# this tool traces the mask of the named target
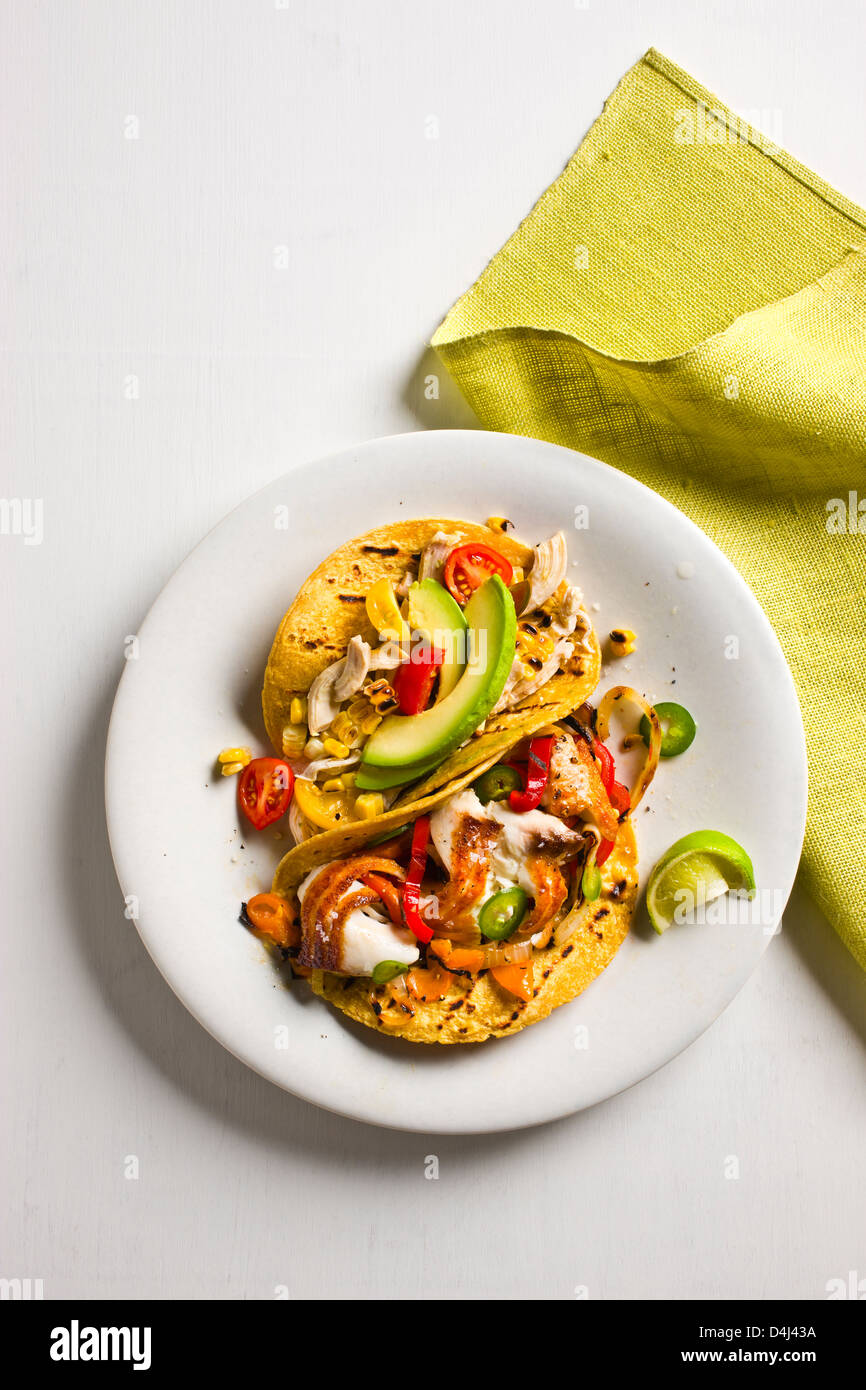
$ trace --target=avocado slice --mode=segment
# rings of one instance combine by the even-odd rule
[[[437,699],[437,704],[448,696],[457,684],[465,668],[468,647],[467,634],[468,626],[463,611],[445,587],[434,579],[428,578],[410,585],[408,597],[409,626],[428,640],[432,646],[445,652],[445,661],[440,669]]]
[[[430,760],[413,765],[392,767],[381,767],[362,765],[357,772],[354,786],[363,791],[380,791],[404,785],[425,775],[441,763],[442,758],[438,756]]]
[[[371,768],[406,769],[428,761],[435,766],[469,737],[486,718],[502,694],[514,657],[516,630],[516,614],[511,594],[497,574],[485,581],[474,593],[464,609],[468,630],[469,658],[465,669],[449,695],[418,715],[388,715],[373,733],[365,747],[360,777]]]

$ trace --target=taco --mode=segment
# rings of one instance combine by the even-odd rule
[[[575,712],[504,743],[482,768],[466,769],[453,783],[365,824],[347,824],[295,846],[279,864],[271,891],[246,905],[247,922],[291,961],[293,973],[308,978],[313,991],[357,1022],[408,1041],[430,1043],[478,1042],[521,1030],[581,993],[606,967],[626,937],[637,897],[637,852],[630,816],[654,774],[661,736],[658,718],[646,701],[625,686],[608,692],[596,712],[586,703]],[[617,780],[614,760],[606,744],[612,712],[633,702],[648,721],[649,733],[643,767],[631,792]]]
[[[262,703],[267,734],[279,755],[290,761],[297,778],[290,816],[292,835],[300,842],[343,825],[375,818],[396,804],[410,805],[446,787],[499,754],[503,747],[580,705],[596,687],[601,653],[578,587],[569,579],[567,546],[562,531],[534,548],[523,544],[498,525],[430,518],[400,521],[368,532],[331,553],[306,581],[278,627],[265,672]]]

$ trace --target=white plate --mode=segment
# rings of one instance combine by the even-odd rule
[[[677,510],[626,476],[592,459],[534,439],[472,431],[441,431],[384,438],[293,471],[241,505],[201,542],[170,580],[148,614],[120,683],[109,731],[106,776],[108,826],[117,873],[146,947],[171,987],[200,1022],[238,1058],[282,1087],[323,1107],[379,1125],[430,1132],[483,1132],[533,1125],[589,1106],[644,1078],[691,1043],[725,1008],[755,968],[780,917],[798,865],[805,821],[806,765],[800,713],[790,675],[775,635],[747,586],[714,545]],[[302,983],[284,989],[263,948],[237,922],[240,900],[267,887],[285,841],[241,829],[235,807],[236,780],[213,777],[214,756],[223,746],[246,743],[267,752],[258,698],[263,669],[276,625],[304,578],[334,546],[390,519],[431,515],[482,520],[493,513],[510,517],[529,544],[564,528],[574,568],[600,634],[619,624],[637,630],[637,653],[612,667],[605,683],[632,683],[654,700],[675,699],[692,711],[700,731],[687,754],[662,764],[648,800],[635,816],[643,877],[670,843],[692,829],[715,828],[735,836],[752,854],[764,912],[757,924],[676,926],[660,938],[651,931],[642,908],[614,962],[582,997],[514,1037],[471,1047],[422,1047],[379,1036],[332,1011]]]

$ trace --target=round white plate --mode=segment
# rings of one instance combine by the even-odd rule
[[[805,821],[806,761],[799,708],[790,675],[775,635],[747,586],[713,544],[676,509],[628,477],[588,457],[529,438],[473,431],[444,431],[388,437],[294,470],[241,505],[202,541],[166,585],[143,624],[120,683],[109,731],[106,773],[107,822],[117,874],[147,948],[175,993],[210,1033],[249,1066],[294,1094],[334,1111],[380,1125],[430,1132],[484,1132],[533,1125],[590,1106],[643,1078],[688,1046],[725,1008],[755,968],[781,916],[798,864]],[[390,519],[428,515],[483,520],[490,514],[507,515],[530,544],[562,528],[568,538],[572,579],[580,584],[600,635],[621,624],[638,632],[638,651],[603,674],[602,684],[631,683],[655,701],[677,699],[695,715],[699,734],[687,754],[663,763],[635,821],[643,876],[671,842],[693,829],[716,828],[735,836],[753,857],[759,889],[760,921],[673,927],[661,938],[652,933],[642,907],[616,959],[580,998],[515,1036],[467,1048],[414,1046],[351,1023],[312,995],[304,982],[286,989],[262,946],[237,923],[240,900],[266,888],[286,841],[239,826],[235,780],[214,777],[215,754],[226,745],[246,744],[268,753],[258,697],[269,645],[283,612],[308,574],[337,544]]]

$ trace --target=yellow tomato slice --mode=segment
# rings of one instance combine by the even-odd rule
[[[302,777],[297,777],[294,786],[294,799],[303,815],[314,825],[322,829],[331,829],[343,823],[354,819],[354,794],[346,790],[325,792],[316,783]]]
[[[402,642],[410,638],[410,629],[401,614],[391,582],[385,577],[374,584],[368,592],[365,600],[367,616],[381,637],[390,637]]]

